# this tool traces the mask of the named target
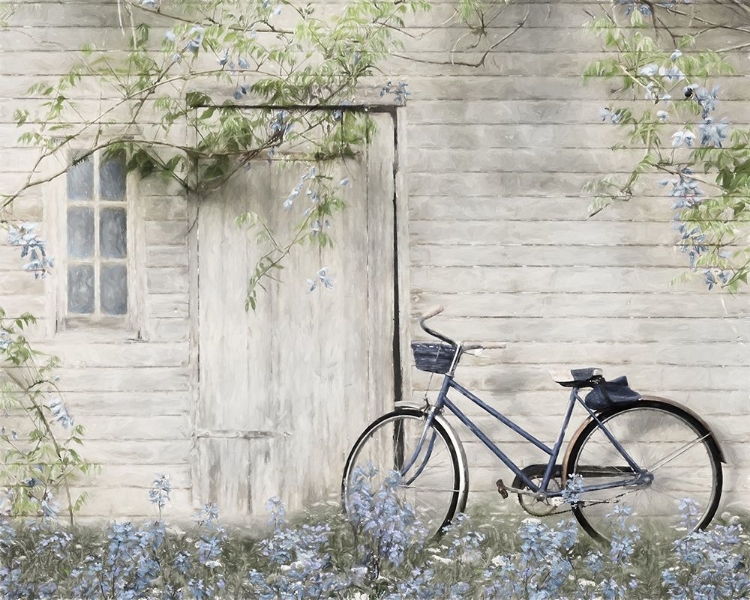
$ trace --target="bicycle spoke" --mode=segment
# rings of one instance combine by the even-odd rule
[[[710,436],[707,434],[702,437],[700,437],[693,441],[686,444],[683,448],[679,449],[672,454],[658,462],[656,465],[647,470],[652,473],[673,460],[696,445],[702,442]]]
[[[715,513],[721,488],[721,468],[719,459],[709,442],[710,434],[678,407],[657,401],[646,400],[605,417],[603,423],[639,467],[647,470],[642,478],[635,476],[632,481],[638,483],[629,489],[593,490],[582,494],[581,502],[574,506],[574,514],[585,528],[594,536],[607,537],[614,521],[608,517],[612,504],[623,503],[632,507],[631,519],[638,527],[647,528],[658,525],[662,536],[671,537],[684,533],[679,528],[682,519],[678,509],[679,502],[688,496],[697,504],[699,513],[696,524],[706,524]],[[622,477],[628,469],[621,469],[622,457],[594,421],[575,441],[571,451],[568,476],[581,475],[584,487],[613,483],[616,477]]]

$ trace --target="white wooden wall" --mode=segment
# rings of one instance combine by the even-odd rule
[[[490,31],[491,40],[505,36],[528,11],[527,23],[490,55],[483,69],[393,58],[388,64],[394,80],[407,79],[412,96],[400,115],[399,154],[403,190],[400,199],[408,208],[409,253],[401,257],[408,272],[411,316],[430,305],[443,302],[447,312],[434,323],[455,336],[473,340],[507,340],[508,347],[466,364],[459,379],[534,431],[555,430],[566,396],[547,379],[546,370],[566,365],[603,367],[608,375],[628,374],[634,388],[674,398],[701,413],[715,429],[730,462],[726,470],[727,506],[741,506],[741,492],[750,488],[750,420],[745,417],[750,391],[748,295],[733,297],[706,291],[699,282],[671,287],[670,280],[684,269],[686,258],[673,248],[670,202],[661,189],[587,220],[582,184],[592,176],[626,170],[627,161],[607,149],[617,140],[617,129],[599,121],[599,109],[609,103],[610,84],[581,84],[582,67],[600,54],[600,43],[580,28],[599,7],[594,1],[516,2]],[[172,514],[184,514],[201,501],[191,494],[191,391],[196,373],[190,350],[187,221],[186,199],[148,182],[138,186],[142,207],[144,322],[147,343],[102,336],[49,335],[55,283],[34,281],[21,272],[16,250],[0,245],[0,304],[12,313],[28,310],[47,317],[36,334],[43,347],[63,357],[62,385],[75,417],[87,427],[86,455],[104,466],[102,475],[85,482],[91,493],[90,515],[148,515],[146,491],[155,472],[169,472],[174,486]],[[61,75],[75,59],[75,51],[84,41],[106,42],[114,55],[125,43],[117,22],[116,2],[35,0],[23,3],[9,31],[0,32],[0,178],[4,190],[16,187],[34,158],[33,151],[17,148],[12,111],[39,103],[25,90],[42,76]],[[413,19],[405,54],[412,59],[441,62],[465,31],[449,23],[453,2],[438,2],[432,12]],[[723,93],[718,116],[745,123],[750,105],[745,54],[732,56],[741,76],[717,78]],[[41,221],[45,235],[54,239],[56,225],[45,218],[44,205],[53,192],[38,188],[14,205],[13,218]],[[488,490],[500,474],[486,451],[471,451],[473,487]],[[102,99],[94,82],[85,81],[76,93],[92,110]],[[418,398],[427,381],[423,374],[412,372],[413,395]],[[738,40],[722,32],[705,38],[726,47]],[[475,52],[455,56],[461,60],[478,60]],[[377,97],[376,80],[364,93]],[[414,319],[409,334],[419,337]]]
[[[189,335],[187,199],[151,182],[143,182],[130,192],[136,194],[139,216],[131,214],[141,265],[135,276],[141,289],[141,320],[143,341],[135,341],[136,332],[73,331],[54,334],[55,306],[59,273],[42,282],[20,271],[19,249],[8,247],[4,236],[0,240],[0,304],[11,314],[29,311],[42,317],[34,336],[39,348],[63,359],[60,384],[73,417],[86,428],[83,456],[102,465],[102,473],[80,482],[91,496],[85,513],[91,517],[117,515],[154,516],[146,493],[157,472],[169,473],[173,489],[172,515],[189,515],[192,504],[190,468],[191,435],[191,373]],[[86,40],[108,35],[113,44],[125,44],[117,24],[116,3],[84,2],[65,5],[53,2],[22,3],[9,30],[0,32],[0,178],[4,192],[16,188],[33,164],[36,152],[15,143],[20,132],[12,123],[14,109],[37,107],[41,101],[25,92],[33,81],[61,75],[76,61],[76,49]],[[14,204],[11,218],[41,222],[42,237],[48,240],[54,256],[64,252],[57,240],[66,222],[50,219],[54,202],[64,203],[65,178],[47,186],[36,188]],[[78,92],[83,110],[98,110],[99,96],[89,81]]]
[[[571,366],[598,366],[610,377],[627,374],[634,389],[672,398],[702,414],[715,431],[727,457],[724,506],[741,510],[750,472],[748,400],[750,395],[750,358],[745,347],[750,338],[750,304],[746,293],[736,297],[706,290],[701,282],[669,285],[687,266],[687,257],[674,248],[671,201],[657,184],[631,202],[607,209],[591,220],[586,219],[589,200],[581,191],[586,179],[627,170],[636,154],[609,151],[619,139],[617,127],[600,121],[599,108],[612,105],[608,95],[614,84],[581,82],[584,65],[601,55],[599,41],[580,27],[602,9],[594,2],[554,2],[518,2],[495,22],[504,26],[490,31],[490,41],[501,38],[528,12],[526,24],[489,56],[484,69],[400,62],[397,68],[410,83],[407,138],[412,336],[423,338],[415,319],[424,308],[442,302],[447,311],[431,323],[459,339],[507,341],[507,349],[486,352],[481,359],[467,357],[456,378],[503,412],[552,443],[566,406],[567,391],[554,385],[546,371]],[[470,504],[485,500],[503,504],[493,487],[498,476],[509,482],[513,476],[478,442],[468,442],[471,488],[487,493],[470,495]],[[747,57],[738,53],[730,58],[739,70],[738,76],[720,78],[721,100],[716,116],[747,126]],[[545,459],[467,402],[461,403],[523,465]],[[435,45],[451,46],[463,32],[440,28],[435,36],[416,41],[410,56],[439,62],[447,57]],[[421,34],[450,16],[450,4],[441,4],[411,32]],[[413,398],[420,399],[430,375],[413,371]],[[725,33],[704,38],[720,47],[731,45],[735,37]],[[475,53],[455,56],[456,60],[478,60]],[[578,408],[572,424],[584,417]]]

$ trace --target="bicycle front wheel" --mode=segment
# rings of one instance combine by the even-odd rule
[[[394,490],[398,498],[409,505],[432,538],[439,535],[456,513],[464,510],[468,491],[468,476],[463,454],[453,441],[452,437],[439,421],[435,420],[425,429],[427,415],[419,409],[404,408],[384,415],[371,424],[361,435],[352,449],[346,463],[342,484],[342,497],[344,508],[349,515],[355,513],[350,494],[355,478],[362,472],[374,472],[370,484],[372,490],[376,491],[393,471],[400,473],[400,482]]]
[[[652,532],[662,538],[675,539],[709,524],[718,507],[722,488],[721,454],[712,434],[700,420],[680,407],[666,402],[645,399],[631,405],[604,410],[598,417],[639,467],[648,471],[647,480],[632,485],[582,493],[573,507],[574,514],[581,525],[593,538],[609,540],[618,521],[608,517],[618,503],[632,508],[631,521],[645,534]],[[565,468],[566,480],[578,475],[583,486],[601,485],[636,478],[635,472],[595,421],[591,421],[571,442]],[[692,501],[689,518],[685,518],[687,510],[679,505],[686,499]]]

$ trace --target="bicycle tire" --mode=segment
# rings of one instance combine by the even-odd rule
[[[468,494],[468,472],[463,447],[449,425],[441,417],[436,416],[421,450],[409,472],[403,474],[404,484],[397,489],[397,496],[411,503],[418,518],[427,529],[429,538],[438,537],[457,513],[464,510]],[[409,445],[416,447],[427,416],[422,410],[415,408],[401,408],[380,417],[367,427],[353,446],[347,459],[342,480],[341,497],[345,512],[352,512],[348,502],[349,488],[358,467],[364,469],[371,465],[377,470],[373,488],[377,487],[388,473],[400,463],[407,462],[414,452],[409,452]],[[428,442],[434,433],[435,439],[430,452]],[[413,482],[408,481],[413,474],[418,474]],[[393,453],[393,461],[388,457]]]
[[[617,519],[607,518],[615,503],[629,504],[633,510],[630,520],[643,532],[654,532],[661,538],[675,538],[705,527],[710,523],[718,508],[723,485],[722,454],[711,431],[698,417],[678,405],[658,399],[644,399],[635,403],[606,409],[598,413],[598,417],[641,468],[654,469],[652,482],[647,486],[629,490],[623,487],[582,494],[572,506],[573,514],[586,532],[596,539],[606,541],[610,539],[613,527],[617,527]],[[611,477],[623,478],[623,473],[634,472],[592,418],[579,431],[570,442],[563,469],[565,481],[579,474],[583,486],[606,482]],[[680,500],[689,497],[696,502],[696,513],[689,524],[685,524],[679,508]]]

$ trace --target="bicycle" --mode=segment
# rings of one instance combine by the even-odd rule
[[[400,407],[373,421],[358,438],[346,461],[341,491],[344,510],[351,512],[348,490],[359,470],[375,467],[381,480],[394,469],[400,476],[399,495],[410,503],[432,536],[439,536],[457,513],[465,511],[469,491],[467,459],[460,439],[443,413],[447,409],[516,475],[510,486],[497,479],[496,486],[503,499],[514,493],[525,511],[537,517],[562,512],[566,502],[583,529],[595,539],[608,540],[613,519],[607,518],[614,504],[624,502],[632,507],[632,517],[640,527],[657,521],[678,534],[707,527],[718,508],[722,490],[724,457],[714,435],[704,421],[693,412],[672,401],[642,395],[630,388],[625,376],[607,382],[598,368],[574,369],[555,382],[571,389],[561,428],[551,448],[455,381],[455,371],[463,354],[482,349],[506,347],[498,343],[468,344],[456,341],[426,326],[426,321],[444,311],[437,305],[421,316],[420,327],[441,342],[416,342],[412,344],[417,369],[444,375],[436,401],[419,406]],[[489,437],[446,396],[454,389],[548,456],[547,463],[518,467]],[[588,415],[570,439],[561,463],[557,463],[575,405],[583,407]],[[695,504],[693,519],[685,528],[677,503],[688,496]],[[579,390],[591,388],[583,399]]]

